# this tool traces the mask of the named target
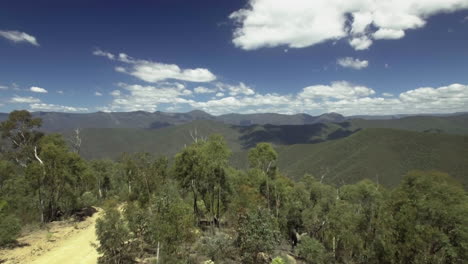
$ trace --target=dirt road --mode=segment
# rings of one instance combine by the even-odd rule
[[[69,224],[60,224],[51,228],[51,232],[53,235],[53,239],[47,238],[43,231],[38,231],[19,240],[30,245],[25,247],[8,250],[0,252],[0,259],[6,260],[5,264],[27,263],[38,264],[61,264],[65,263],[70,264],[97,264],[98,254],[92,243],[97,243],[95,231],[95,222],[100,214],[98,213],[82,222],[77,225]]]

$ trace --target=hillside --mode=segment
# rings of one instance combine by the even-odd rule
[[[353,130],[347,122],[339,124],[330,123],[299,126],[276,126],[270,125],[234,126],[212,121],[201,120],[187,124],[162,128],[158,130],[117,128],[83,129],[82,134],[83,145],[80,153],[88,159],[97,158],[118,158],[122,152],[145,152],[172,157],[185,146],[194,142],[192,136],[200,138],[216,133],[223,135],[233,153],[231,164],[237,168],[247,168],[247,150],[260,142],[269,142],[274,144],[280,154],[279,166],[289,177],[297,179],[306,173],[310,173],[319,177],[328,170],[326,181],[340,184],[354,182],[364,178],[370,178],[391,186],[397,184],[403,175],[410,170],[416,169],[431,170],[440,170],[449,173],[468,185],[468,136],[433,133],[427,133],[381,128],[373,128],[361,130]]]
[[[388,128],[399,129],[423,132],[436,133],[466,134],[468,134],[468,114],[458,114],[460,115],[442,116],[413,116],[397,119],[383,120],[385,119],[377,120],[355,119],[350,120],[353,128]]]
[[[314,143],[346,136],[354,132],[347,129],[347,124],[320,123],[316,124],[299,126],[279,126],[269,125],[235,126],[212,121],[200,120],[186,124],[158,129],[110,128],[93,128],[83,129],[81,133],[82,141],[82,147],[81,154],[85,157],[90,159],[107,157],[112,158],[116,158],[123,152],[148,152],[160,155],[172,156],[179,151],[186,145],[193,143],[194,137],[205,138],[214,133],[223,135],[232,151],[239,152],[254,146],[260,142],[270,142],[276,145],[282,145]],[[71,130],[64,133],[66,137],[71,138]]]
[[[424,170],[438,170],[446,172],[458,179],[466,186],[468,186],[468,136],[462,136],[442,134],[421,133],[390,129],[365,129],[348,137],[332,141],[316,144],[300,144],[288,146],[283,146],[278,148],[280,156],[279,165],[288,176],[296,178],[307,172],[319,177],[326,173],[325,181],[341,184],[355,182],[364,178],[370,178],[388,186],[395,186],[406,172],[417,169]]]

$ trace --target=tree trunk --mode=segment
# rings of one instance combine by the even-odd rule
[[[160,243],[158,240],[157,245],[156,260],[156,264],[159,264],[159,257],[160,247]]]

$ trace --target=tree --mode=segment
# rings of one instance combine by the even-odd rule
[[[81,179],[86,168],[85,164],[78,154],[70,152],[65,142],[61,136],[52,134],[43,137],[40,141],[38,146],[36,155],[38,158],[38,162],[34,162],[29,165],[26,170],[26,174],[34,189],[37,193],[39,207],[41,211],[41,222],[47,222],[55,220],[63,214],[69,214],[77,205],[77,199],[85,190],[80,189],[78,183]]]
[[[266,182],[266,192],[267,206],[270,210],[270,181],[275,172],[274,168],[278,157],[277,152],[273,148],[271,144],[267,143],[258,143],[256,147],[250,150],[248,154],[249,163],[251,168],[259,169],[263,174],[265,178]]]
[[[318,241],[310,237],[304,237],[306,238],[302,239],[297,248],[297,252],[300,257],[304,259],[307,263],[312,264],[318,264],[327,263],[327,253],[323,245]]]
[[[267,209],[259,208],[256,210],[250,211],[245,214],[240,214],[237,226],[237,244],[240,250],[245,263],[255,263],[255,259],[260,252],[271,253],[272,251],[278,243],[279,239],[279,231],[276,219]]]
[[[25,167],[34,160],[37,160],[37,145],[43,134],[35,129],[41,127],[42,121],[40,118],[33,118],[29,112],[25,110],[15,111],[11,112],[7,120],[1,123],[0,124],[0,130],[2,138],[6,138],[9,140],[11,148],[7,155],[11,159],[23,167]]]
[[[213,223],[218,222],[221,212],[223,198],[227,196],[226,189],[228,185],[225,170],[230,153],[223,138],[218,135],[212,135],[207,141],[198,141],[186,148],[180,153],[176,155],[175,166],[175,174],[183,189],[192,193],[193,199],[193,211],[199,223],[202,213],[198,206],[198,200],[203,201],[206,212],[210,215]]]
[[[406,175],[399,187],[392,192],[391,207],[394,218],[393,230],[395,235],[394,241],[396,248],[394,259],[396,263],[462,263],[468,259],[468,197],[460,184],[456,182],[446,174],[438,172],[429,172],[413,171]]]

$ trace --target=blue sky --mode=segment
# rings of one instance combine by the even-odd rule
[[[468,111],[468,0],[404,0],[386,1],[364,0],[293,0],[287,1],[265,0],[247,1],[191,0],[127,1],[7,1],[0,2],[0,112],[8,112],[17,108],[36,111],[92,112],[101,111],[160,111],[183,112],[198,108],[213,114],[266,112],[319,114],[326,112],[337,112],[347,115],[368,114],[439,113]]]

